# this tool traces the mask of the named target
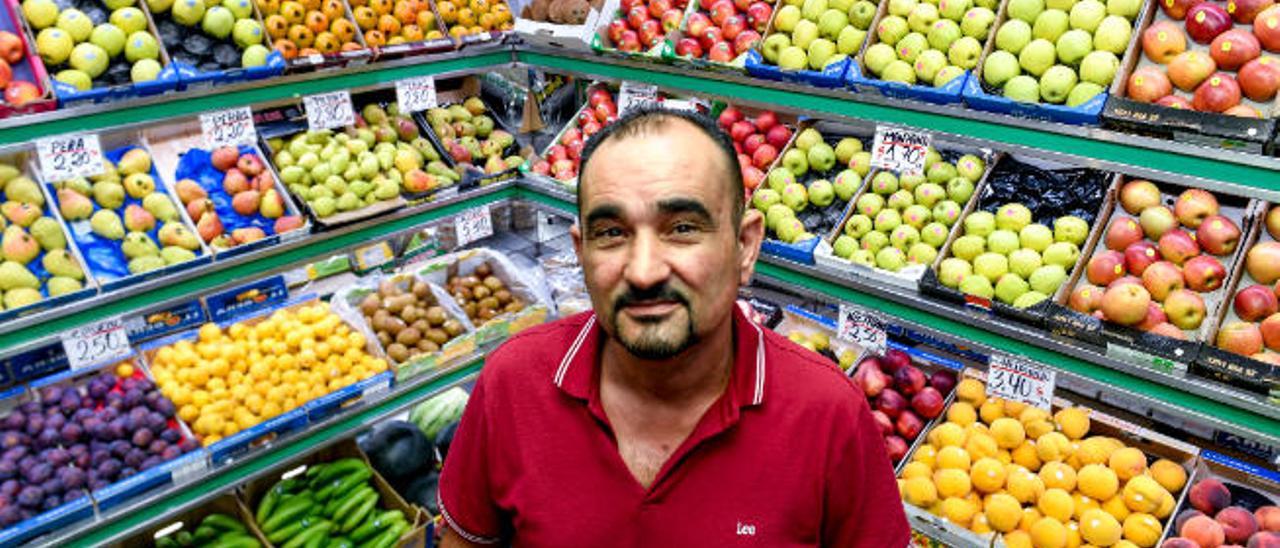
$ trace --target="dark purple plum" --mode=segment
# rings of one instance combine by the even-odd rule
[[[0,460],[0,480],[7,480],[17,476],[18,468],[16,460],[4,459],[6,460]]]
[[[153,455],[146,458],[142,463],[140,467],[141,470],[148,470],[164,462],[162,458],[157,455]]]
[[[25,456],[18,461],[18,467],[20,472],[29,468],[39,463],[38,457],[28,454],[30,455]]]
[[[145,403],[145,397],[143,392],[135,388],[126,391],[123,400],[126,406],[126,407],[133,408]]]
[[[118,384],[122,392],[127,392],[136,389],[138,385],[138,379],[131,377],[127,377],[119,380]]]
[[[25,443],[24,434],[12,431],[4,434],[0,439],[0,447],[6,449],[10,449],[23,446]]]
[[[0,483],[0,494],[3,494],[11,498],[15,498],[21,489],[21,485],[19,481],[15,479],[10,479]]]
[[[145,378],[136,379],[131,377],[129,380],[133,380],[135,382],[134,386],[139,390],[145,393],[154,391],[156,389],[156,385],[149,379]]]
[[[59,432],[51,428],[46,428],[40,432],[36,439],[36,445],[40,448],[52,447],[58,444],[60,437]]]
[[[60,401],[60,407],[64,414],[71,415],[81,408],[81,400],[78,393],[73,390],[65,390]]]
[[[6,416],[3,422],[3,427],[12,430],[19,430],[24,428],[26,419],[26,415],[20,410],[15,410]]]
[[[176,412],[176,407],[171,400],[162,397],[156,404],[151,407],[166,418],[170,418],[174,416]]]
[[[98,467],[99,476],[100,478],[108,481],[113,480],[118,476],[122,466],[121,462],[116,459],[109,459]]]
[[[113,457],[120,459],[124,458],[128,453],[131,448],[129,442],[121,439],[113,441],[110,445],[110,450]]]
[[[125,465],[134,469],[138,468],[147,456],[146,452],[142,449],[136,447],[131,449],[130,450],[123,460]]]
[[[27,401],[19,407],[19,410],[28,416],[29,416],[41,413],[42,407],[38,401]]]
[[[70,452],[61,448],[56,448],[49,450],[45,458],[51,464],[56,467],[64,466],[69,463],[72,459]]]
[[[85,483],[85,473],[78,468],[70,467],[59,469],[59,478],[63,484],[68,490],[72,490],[82,488]]]
[[[62,441],[65,443],[70,444],[79,442],[84,434],[84,429],[78,423],[68,423],[61,430]]]
[[[169,446],[169,444],[163,440],[158,439],[153,441],[148,448],[148,452],[154,455],[158,455],[164,452]]]
[[[100,449],[92,452],[90,462],[91,466],[99,466],[111,459],[112,457],[109,450]]]
[[[96,400],[103,400],[111,388],[110,384],[102,382],[102,377],[95,377],[88,385],[87,392],[90,397]]]
[[[37,462],[37,463],[24,469],[23,474],[24,479],[29,483],[34,484],[39,484],[48,480],[53,474],[53,468],[48,462]]]
[[[119,417],[119,412],[116,408],[106,407],[99,412],[98,415],[104,422],[109,422]]]
[[[52,510],[58,507],[62,502],[59,496],[50,494],[46,497],[42,503],[41,508],[43,511],[47,511]]]
[[[170,428],[166,428],[160,435],[160,439],[170,444],[175,444],[181,441],[181,434],[179,430]]]
[[[128,427],[128,421],[127,417],[117,417],[109,423],[109,439],[115,440],[124,438],[130,430]]]
[[[193,451],[199,448],[199,443],[195,439],[191,438],[186,438],[181,441],[179,445],[182,450],[185,453]]]
[[[119,476],[119,480],[123,480],[133,476],[137,474],[137,469],[133,467],[126,467],[121,469]]]
[[[38,508],[44,498],[44,491],[37,486],[33,485],[28,485],[21,490],[17,498],[19,504],[24,507],[31,508]]]
[[[149,446],[151,442],[155,439],[155,437],[151,430],[145,429],[139,429],[132,435],[132,441],[135,446],[142,448]]]
[[[44,417],[41,415],[29,415],[26,426],[25,431],[29,436],[37,436],[44,428]]]
[[[67,423],[66,418],[59,414],[54,414],[46,419],[45,424],[46,428],[60,431]]]
[[[0,526],[7,527],[22,521],[23,517],[18,506],[12,505],[0,509]]]
[[[63,387],[56,385],[50,385],[40,390],[40,399],[44,402],[58,402],[61,400],[63,393]]]
[[[91,408],[83,408],[84,407],[75,411],[72,415],[72,420],[83,423],[86,420],[95,416],[95,411]],[[88,401],[87,399],[84,401]]]
[[[175,445],[170,445],[164,449],[160,456],[165,460],[171,460],[178,457],[182,455],[182,449]]]
[[[48,495],[61,494],[65,489],[64,483],[59,478],[55,477],[47,480],[41,483],[40,486],[45,492]]]

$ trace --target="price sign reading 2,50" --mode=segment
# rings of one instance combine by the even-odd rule
[[[70,368],[76,370],[127,357],[131,353],[127,333],[127,328],[118,317],[62,333],[61,340],[68,359]]]

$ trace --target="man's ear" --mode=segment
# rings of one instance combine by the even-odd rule
[[[738,256],[740,275],[740,285],[748,285],[754,272],[754,267],[759,255],[761,246],[765,233],[765,224],[763,215],[754,208],[748,208],[742,217],[738,235]]]
[[[575,252],[577,256],[579,264],[583,264],[583,251],[582,247],[583,243],[580,222],[576,221],[574,223],[569,229]]]

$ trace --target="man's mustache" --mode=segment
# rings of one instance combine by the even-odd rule
[[[637,288],[629,285],[625,292],[615,298],[614,304],[615,310],[634,304],[657,301],[671,301],[679,303],[684,306],[688,307],[688,300],[682,293],[664,283],[650,288]]]

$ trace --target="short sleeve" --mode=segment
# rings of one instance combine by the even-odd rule
[[[502,520],[502,513],[494,501],[490,466],[494,440],[490,423],[490,414],[485,395],[483,372],[471,395],[452,443],[438,484],[438,505],[443,518],[448,527],[465,540],[480,544],[496,544],[501,541],[502,531],[506,530]]]
[[[852,390],[851,412],[839,414],[853,420],[833,425],[832,446],[828,450],[822,535],[822,546],[835,547],[902,548],[909,543],[910,531],[897,487],[895,475],[881,436],[863,396]]]

